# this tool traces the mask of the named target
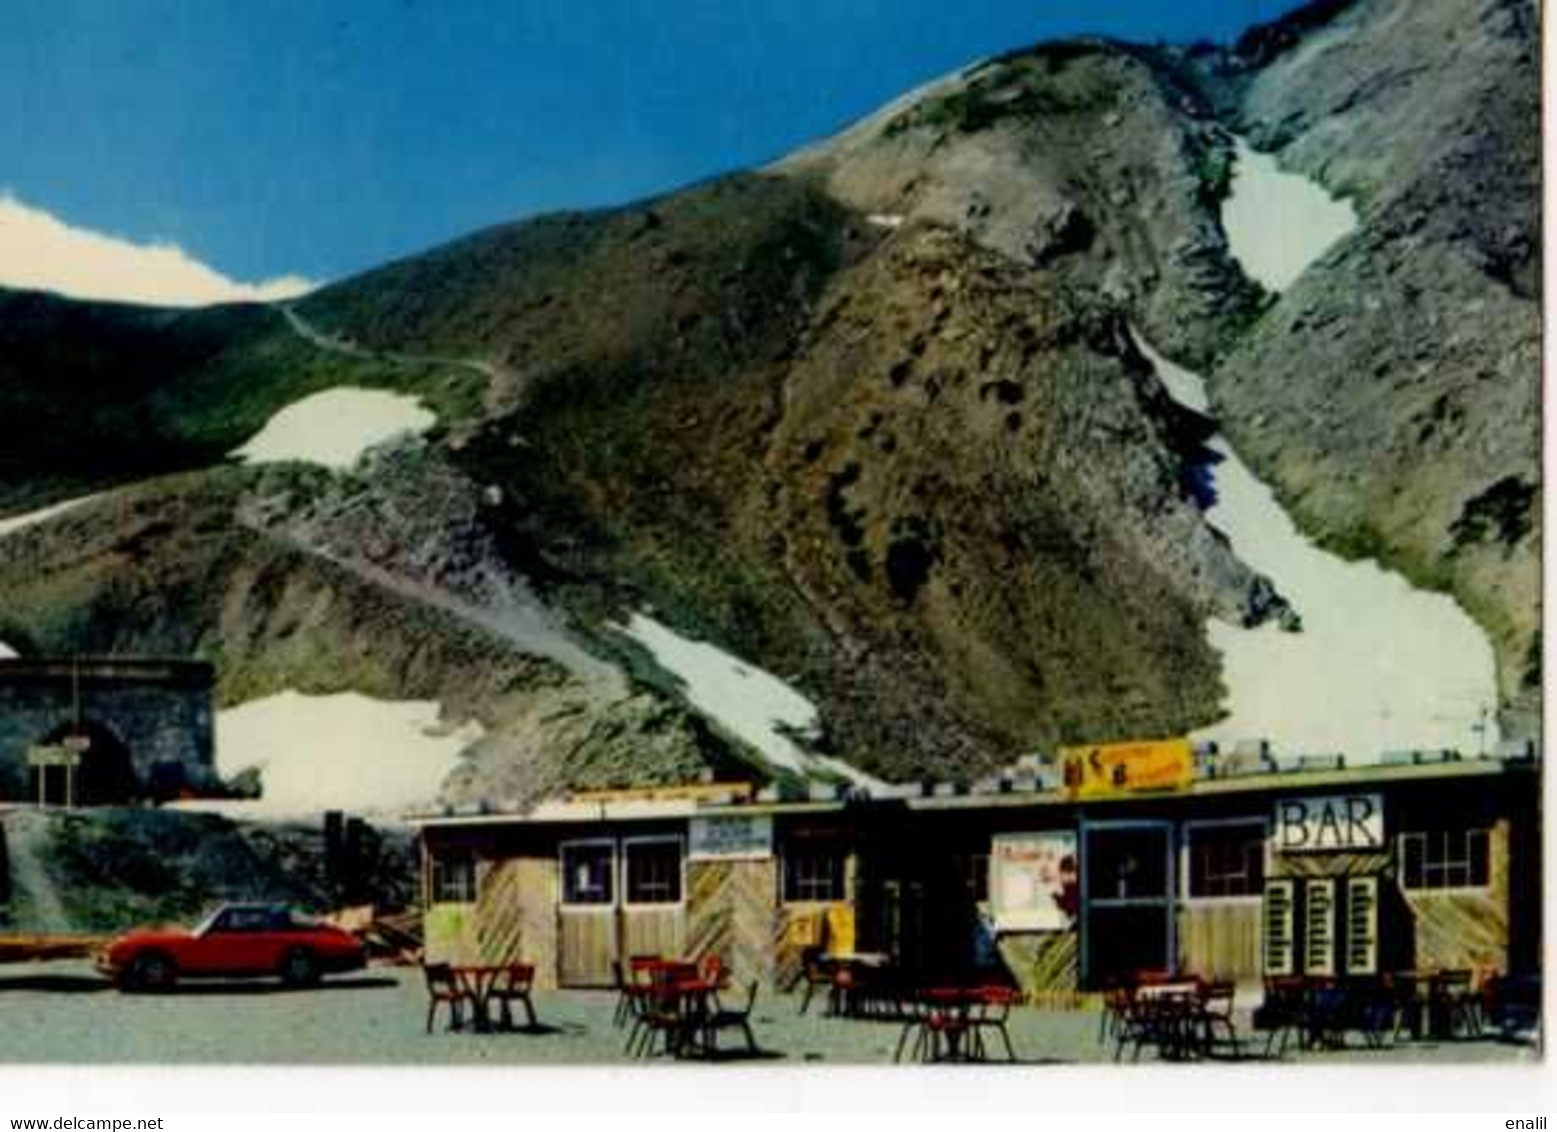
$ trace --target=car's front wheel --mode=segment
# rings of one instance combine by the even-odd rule
[[[282,981],[286,986],[296,988],[311,986],[318,981],[320,974],[317,962],[310,952],[299,948],[288,952],[282,963],[280,974]]]
[[[122,983],[125,989],[134,991],[155,992],[171,989],[177,983],[177,968],[170,956],[157,952],[150,952],[137,955],[126,970]]]

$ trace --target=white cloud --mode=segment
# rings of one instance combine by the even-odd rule
[[[139,244],[99,232],[73,227],[44,211],[27,205],[8,194],[0,194],[0,286],[56,292],[74,297],[173,306],[194,306],[233,301],[272,301],[297,297],[317,284],[292,274],[252,284],[234,281],[188,255],[171,243]]]

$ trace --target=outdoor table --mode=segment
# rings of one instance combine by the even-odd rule
[[[680,1028],[671,1047],[674,1056],[683,1056],[696,1042],[703,1030],[706,1020],[715,1013],[718,993],[720,989],[720,980],[693,977],[666,982],[655,990],[662,1003],[680,1017]]]
[[[864,996],[861,992],[869,992],[892,962],[891,955],[881,952],[828,952],[817,957],[829,975],[830,983],[827,1013],[835,1015],[853,1015],[859,1012]]]
[[[474,1029],[478,1032],[489,1032],[493,1029],[490,1014],[490,1004],[499,979],[511,971],[528,965],[522,964],[481,964],[477,965],[452,965],[450,970],[459,987],[468,994],[472,1003]]]
[[[1437,971],[1428,978],[1418,980],[1419,992],[1425,982],[1427,997],[1426,1005],[1429,1035],[1434,1038],[1451,1039],[1455,1037],[1457,1025],[1462,1024],[1467,1036],[1475,1036],[1480,1030],[1479,992],[1475,989],[1473,973],[1467,970]]]
[[[883,952],[827,952],[820,956],[821,960],[830,964],[876,968],[886,967],[891,961],[891,955]]]
[[[952,1061],[974,1060],[978,1052],[977,1047],[964,1044],[971,1032],[974,1011],[983,1005],[985,999],[981,989],[964,987],[933,987],[922,990],[916,995],[897,1048],[896,1058],[900,1060],[909,1038],[917,1032],[914,1048],[925,1052],[930,1060],[942,1060],[939,1051],[941,1039],[945,1041],[945,1060]]]
[[[1202,993],[1200,985],[1192,981],[1177,981],[1168,983],[1153,983],[1136,988],[1135,994],[1137,1001],[1151,1020],[1151,1031],[1157,1045],[1159,1056],[1166,1060],[1184,1060],[1195,1052],[1197,1034],[1201,1020]]]

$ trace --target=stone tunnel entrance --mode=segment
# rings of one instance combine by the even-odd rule
[[[61,766],[34,766],[29,768],[29,799],[48,805],[72,804],[79,806],[121,805],[136,800],[141,791],[129,749],[110,728],[88,719],[80,724],[63,724],[51,730],[40,741],[39,746],[56,747],[65,744],[69,736],[84,738],[84,749],[80,751],[79,763],[72,772]]]

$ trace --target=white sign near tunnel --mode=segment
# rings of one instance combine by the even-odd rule
[[[1276,850],[1283,852],[1300,852],[1383,849],[1384,845],[1384,811],[1382,794],[1370,793],[1280,799],[1276,804],[1275,825]]]

